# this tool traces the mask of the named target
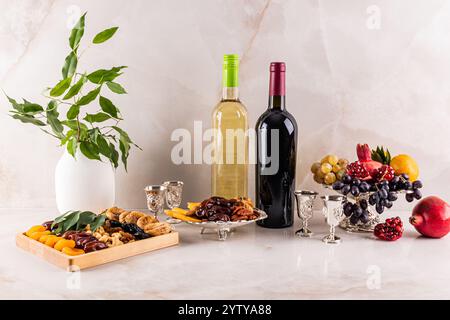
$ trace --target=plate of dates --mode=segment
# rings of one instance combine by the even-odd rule
[[[226,240],[229,232],[238,227],[246,225],[267,218],[267,213],[254,207],[252,201],[246,198],[237,198],[227,199],[222,197],[214,196],[200,202],[188,202],[188,210],[177,208],[170,210],[166,210],[165,213],[174,219],[178,219],[188,224],[197,226],[201,228],[201,234],[205,234],[207,230],[213,230],[217,231],[219,240]]]

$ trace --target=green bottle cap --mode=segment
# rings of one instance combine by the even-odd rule
[[[225,54],[224,56],[223,67],[223,87],[238,87],[238,82],[239,60],[239,56],[236,54]]]

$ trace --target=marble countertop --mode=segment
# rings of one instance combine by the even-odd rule
[[[13,210],[1,209],[0,247],[3,257],[0,264],[0,298],[5,299],[395,299],[450,299],[450,236],[439,240],[421,238],[407,222],[404,237],[393,243],[376,240],[369,234],[350,234],[338,229],[343,241],[340,245],[326,245],[320,241],[328,228],[317,213],[310,226],[316,235],[309,239],[298,239],[293,234],[294,228],[275,230],[249,225],[236,230],[225,242],[217,241],[214,234],[200,235],[197,227],[177,224],[176,228],[180,233],[180,245],[130,258],[74,273],[69,273],[15,247],[15,234],[54,216],[54,210]],[[399,214],[406,223],[408,216],[407,212]]]

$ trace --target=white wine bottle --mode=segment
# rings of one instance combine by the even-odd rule
[[[213,145],[212,174],[211,179],[213,196],[219,196],[227,198],[242,197],[247,197],[248,181],[248,137],[247,132],[248,126],[247,113],[246,109],[239,99],[238,92],[238,82],[239,60],[238,55],[234,54],[224,55],[223,70],[223,92],[222,99],[215,108],[212,115],[212,126],[214,130]]]

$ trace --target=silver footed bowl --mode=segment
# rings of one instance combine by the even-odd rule
[[[200,227],[201,229],[200,233],[205,234],[207,230],[217,230],[218,240],[222,241],[227,239],[228,233],[233,231],[236,228],[250,224],[267,218],[268,217],[266,213],[260,209],[254,208],[253,210],[259,214],[258,218],[251,220],[229,221],[225,222],[221,221],[207,221],[199,222],[183,221],[184,223]]]
[[[368,206],[369,218],[368,222],[364,223],[363,224],[360,220],[356,225],[351,223],[349,217],[344,217],[339,224],[339,227],[343,229],[348,232],[363,233],[372,233],[374,230],[376,225],[381,222],[380,216],[371,205]],[[363,193],[356,197],[350,194],[346,195],[347,200],[353,203],[362,199],[368,200],[369,196],[375,192],[373,191],[370,191]],[[322,185],[324,188],[332,191],[340,195],[342,195],[340,192],[333,190],[332,186],[323,184]],[[400,190],[398,191],[393,191],[394,193],[399,194],[404,194],[412,192],[410,191]]]

